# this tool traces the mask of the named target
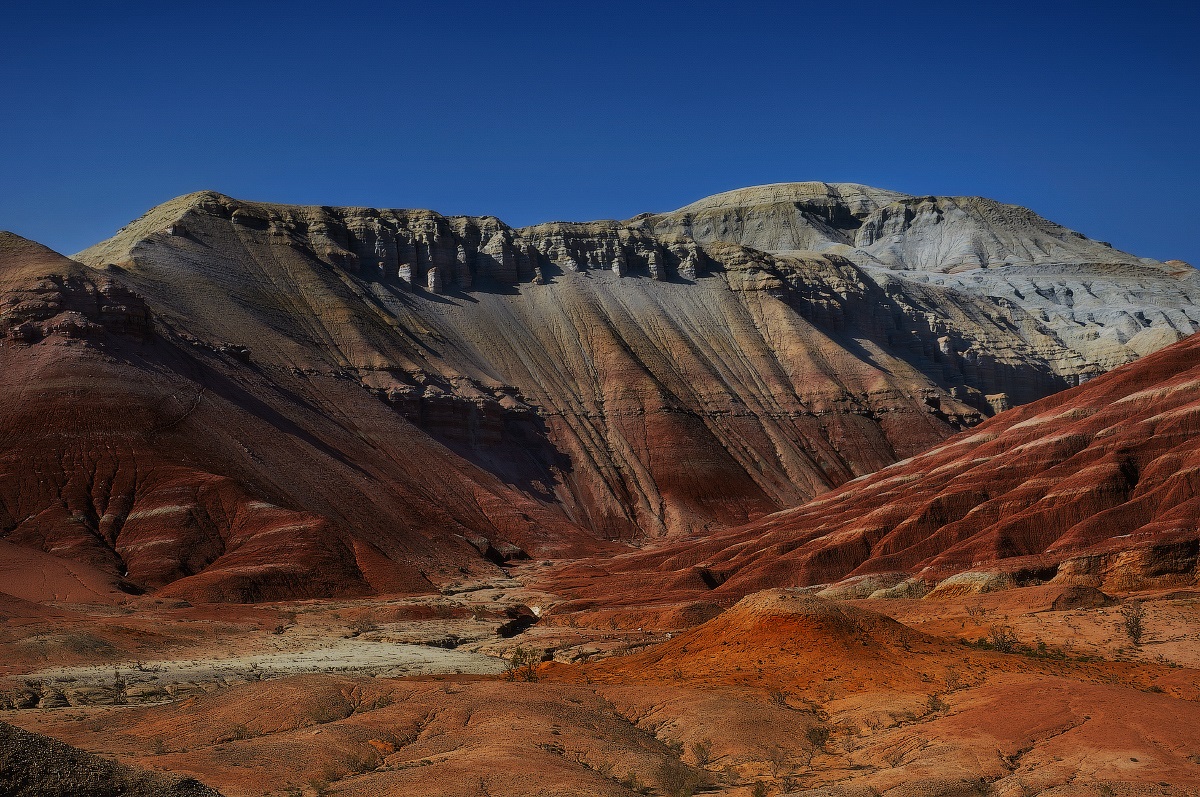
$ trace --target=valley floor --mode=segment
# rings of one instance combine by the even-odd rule
[[[1115,598],[1093,591],[1048,585],[936,600],[831,600],[782,589],[749,596],[732,607],[701,603],[555,611],[556,597],[532,589],[542,565],[529,565],[509,579],[463,585],[426,597],[204,607],[142,598],[120,607],[3,601],[0,635],[1,720],[138,768],[191,776],[226,795],[628,795],[632,794],[1035,795],[1199,794],[1200,775],[1200,590],[1161,592]]]

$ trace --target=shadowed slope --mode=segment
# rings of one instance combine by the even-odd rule
[[[127,591],[153,589],[201,600],[239,600],[417,590],[495,569],[482,555],[507,545],[553,555],[594,549],[597,544],[563,518],[459,458],[354,383],[328,376],[261,367],[221,344],[202,342],[153,317],[145,302],[125,286],[120,270],[94,271],[7,233],[0,240],[4,341],[0,351],[6,397],[0,404],[0,528],[6,541],[49,553],[41,572],[69,573],[74,565],[53,566],[52,557],[75,561]]]
[[[109,761],[52,739],[0,722],[0,790],[10,797],[55,797],[68,794],[80,797],[219,797],[219,793],[193,779],[141,771]]]

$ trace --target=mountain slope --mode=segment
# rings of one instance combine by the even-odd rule
[[[611,543],[717,532],[792,506],[930,447],[996,409],[1046,396],[1194,329],[1196,274],[1188,267],[1137,260],[1017,209],[981,200],[913,197],[859,186],[791,183],[719,195],[664,217],[512,228],[492,217],[445,217],[431,211],[270,205],[202,191],[161,205],[72,261],[11,235],[0,241],[5,406],[0,416],[9,444],[0,458],[0,537],[86,566],[98,590],[154,590],[207,601],[421,590],[487,575],[511,557],[575,556],[616,549]],[[978,240],[981,269],[944,256],[956,235]],[[1015,294],[1031,279],[1037,288],[1012,301],[988,292],[1000,274]]]
[[[619,585],[636,579],[642,599],[656,582],[663,593],[716,591],[738,596],[770,586],[809,585],[874,574],[901,574],[877,581],[882,588],[908,575],[932,583],[969,570],[1001,570],[1014,582],[1050,580],[1122,590],[1195,584],[1200,543],[1200,336],[1194,336],[1076,388],[1002,414],[928,452],[855,481],[802,506],[710,538],[568,570],[557,577],[556,588],[582,596],[619,592]],[[985,578],[958,579],[959,589],[985,585]]]
[[[446,217],[427,211],[285,206],[242,202],[209,191],[172,200],[79,257],[92,266],[116,263],[172,324],[203,341],[253,342],[255,362],[355,380],[457,451],[540,500],[560,503],[570,517],[604,538],[636,539],[736,524],[794,503],[918,451],[987,413],[1044,396],[1189,334],[1200,317],[1188,291],[1200,290],[1200,276],[1188,269],[1138,260],[1040,219],[1028,211],[982,200],[913,197],[863,186],[805,183],[745,189],[709,198],[665,216],[642,216],[628,222],[552,223],[516,230],[491,217]],[[988,267],[958,274],[922,271],[945,246],[922,232],[928,227],[983,241]],[[979,273],[1004,273],[1009,295],[1035,276],[1028,269],[1051,269],[1053,280],[1012,301],[975,285]],[[870,247],[899,211],[910,262],[897,263]],[[1089,306],[1082,297],[1103,282],[1105,306]],[[937,204],[931,215],[895,209]]]
[[[605,225],[554,225],[516,232],[491,219],[446,218],[423,211],[306,208],[248,203],[203,193],[160,207],[107,242],[79,255],[90,264],[116,263],[165,322],[202,340],[250,343],[253,362],[273,369],[337,375],[377,394],[400,414],[532,496],[561,504],[569,516],[603,537],[633,539],[745,522],[922,449],[979,417],[914,366],[871,339],[855,340],[838,330],[840,294],[871,290],[854,265],[840,258],[776,258],[725,244],[708,249],[636,235]],[[855,300],[862,314],[881,296]],[[663,279],[646,278],[657,259]]]
[[[717,195],[667,214],[638,216],[635,222],[658,235],[684,235],[698,242],[729,241],[776,253],[809,250],[841,255],[853,261],[890,294],[920,296],[929,289],[960,302],[977,302],[1008,318],[1031,349],[1032,358],[1042,358],[1058,376],[1094,375],[1181,339],[1197,329],[1200,274],[1179,261],[1161,263],[1125,253],[1049,221],[1027,209],[978,197],[918,197],[851,184],[789,183],[742,189]],[[948,323],[949,348],[962,355],[977,337],[968,326]],[[928,308],[937,316],[943,301],[935,297]],[[1012,395],[1012,404],[1032,400],[1032,395]],[[982,339],[978,348],[991,351],[993,341]]]
[[[196,339],[171,328],[123,281],[120,269],[92,270],[15,235],[0,234],[0,365],[6,375],[0,407],[0,523],[5,541],[85,564],[89,579],[99,584],[107,573],[114,587],[130,594],[151,589],[197,600],[248,600],[340,594],[427,591],[435,584],[496,573],[492,561],[519,550],[550,556],[594,551],[601,544],[563,517],[454,454],[351,382],[329,375],[274,371],[247,362],[240,349]],[[41,562],[42,572],[79,570]]]

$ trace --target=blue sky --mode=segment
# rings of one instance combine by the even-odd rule
[[[919,194],[972,194],[1025,205],[1058,222],[1141,255],[1200,263],[1194,199],[1199,176],[1200,13],[1185,3],[757,3],[610,3],[584,8],[565,3],[367,3],[345,0],[337,3],[26,3],[0,12],[0,74],[4,75],[6,111],[0,118],[0,226],[70,253],[96,242],[160,201],[206,187],[245,199],[282,202],[432,208],[444,213],[493,214],[516,226],[556,219],[618,218],[677,207],[709,194],[747,185],[798,180],[852,181]]]

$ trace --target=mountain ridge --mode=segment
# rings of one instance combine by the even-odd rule
[[[649,219],[510,227],[495,217],[446,217],[432,211],[274,205],[200,191],[164,203],[71,261],[46,262],[50,270],[87,279],[40,309],[34,326],[21,327],[31,285],[11,284],[4,306],[14,332],[0,352],[14,362],[90,374],[115,403],[131,406],[123,431],[91,425],[57,479],[100,489],[95,510],[53,490],[28,493],[56,507],[53,522],[36,532],[13,515],[5,536],[45,551],[68,550],[139,589],[217,600],[422,589],[477,577],[516,557],[572,555],[741,526],[916,454],[1006,406],[1040,398],[1174,340],[1200,323],[1190,296],[1200,277],[1178,267],[1076,262],[1022,299],[993,296],[961,274],[899,270],[855,262],[844,250],[767,252],[744,244],[653,230]],[[117,476],[130,457],[148,464],[157,480],[124,483],[115,512],[98,511],[111,497],[91,482],[90,449],[115,435],[156,435],[168,427],[179,454],[149,456],[138,444],[115,456]],[[895,192],[815,183],[769,187],[768,196],[803,194],[820,206],[829,226],[870,218],[901,200]],[[297,538],[283,570],[270,564],[270,540],[286,532]],[[83,319],[58,313],[77,294],[96,304]],[[65,423],[83,411],[46,395]],[[1144,309],[1165,296],[1177,305],[1152,316]],[[13,451],[36,451],[37,441],[17,436]],[[982,272],[1012,274],[1030,268],[1010,263]],[[10,246],[5,259],[22,262],[33,256]],[[145,558],[140,545],[172,554]],[[708,203],[721,206],[759,188]],[[353,485],[351,503],[334,486]]]

